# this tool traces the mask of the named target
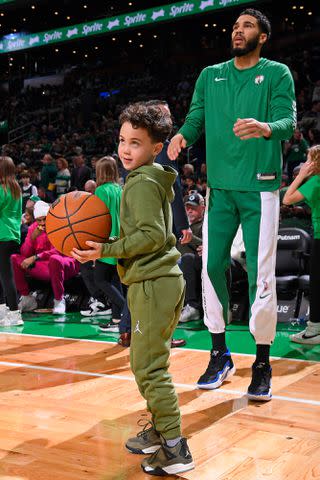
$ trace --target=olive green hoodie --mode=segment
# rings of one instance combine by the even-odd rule
[[[175,246],[176,241],[172,231],[172,216],[170,204],[174,198],[173,185],[176,178],[175,170],[168,166],[163,167],[157,163],[149,166],[142,166],[131,172],[127,177],[121,201],[120,214],[120,238],[111,243],[104,244],[103,248],[102,257],[118,257],[118,270],[122,283],[129,285],[133,283],[165,276],[178,276],[182,274],[177,264],[180,255]]]

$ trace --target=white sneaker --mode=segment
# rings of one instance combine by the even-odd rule
[[[80,311],[81,315],[89,317],[94,316],[110,315],[112,314],[112,310],[111,309],[107,309],[105,305],[97,300],[91,297],[89,303],[88,310],[84,310]]]
[[[24,312],[33,311],[38,307],[37,302],[34,296],[32,295],[29,295],[25,296],[21,296],[20,303],[19,301],[18,307],[21,312]]]
[[[199,310],[187,304],[182,310],[181,315],[179,321],[179,323],[183,323],[191,321],[200,319],[200,314]]]
[[[11,311],[9,309],[6,315],[0,322],[0,326],[20,326],[24,324],[21,314],[21,312],[19,310],[15,311]]]
[[[7,314],[7,313],[9,310],[6,304],[0,304],[0,320],[2,320]]]
[[[60,300],[58,300],[54,299],[54,307],[52,313],[55,314],[64,314],[66,311],[66,306],[65,299],[64,297]]]
[[[307,325],[306,329],[298,333],[294,334],[290,336],[290,340],[293,342],[301,344],[313,345],[320,344],[320,322],[315,323],[310,321],[307,324]]]

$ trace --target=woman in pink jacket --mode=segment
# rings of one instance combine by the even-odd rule
[[[49,209],[49,205],[41,200],[35,203],[34,212],[34,217],[36,221],[29,227],[27,237],[20,250],[20,254],[13,254],[11,258],[14,274],[17,289],[21,296],[19,308],[22,312],[31,311],[37,309],[37,301],[30,293],[29,287],[27,281],[27,277],[31,277],[42,281],[51,282],[52,287],[54,294],[54,303],[53,314],[64,314],[66,309],[64,294],[64,280],[69,279],[78,274],[79,268],[79,263],[71,257],[64,256],[57,251],[51,244],[45,231],[45,220]]]

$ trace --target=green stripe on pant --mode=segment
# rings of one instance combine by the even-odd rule
[[[178,322],[184,301],[185,289],[185,283],[182,276],[162,277],[131,284],[128,291],[128,305],[131,313],[132,323],[132,332],[130,354],[131,367],[141,394],[146,400],[148,409],[151,413],[155,429],[166,439],[174,439],[181,435],[181,420],[177,397],[169,371],[168,373],[171,340],[173,333]]]
[[[250,322],[250,330],[257,344],[271,344],[274,340],[277,319],[276,314],[276,296],[275,269],[277,238],[279,219],[279,192],[243,192],[227,190],[208,189],[207,204],[203,229],[203,295],[205,318],[205,323],[211,333],[224,333],[228,317],[229,303],[229,297],[225,274],[230,265],[230,252],[232,243],[240,223],[242,227],[245,247],[249,286],[249,296],[251,309]]]

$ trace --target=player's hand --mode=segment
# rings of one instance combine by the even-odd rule
[[[168,147],[167,154],[170,160],[175,161],[182,149],[186,148],[188,142],[184,139],[183,135],[178,133],[172,138]]]
[[[89,261],[93,261],[98,259],[101,258],[103,245],[102,243],[98,243],[90,241],[85,242],[90,248],[90,250],[78,250],[80,249],[73,248],[71,253],[72,257],[79,261],[81,263],[85,263]]]
[[[260,122],[255,119],[251,118],[244,119],[238,119],[233,128],[234,134],[242,140],[245,140],[253,138],[258,138],[262,137],[269,138],[272,132],[268,124],[264,122]]]
[[[183,244],[189,244],[192,239],[193,234],[191,229],[190,227],[187,229],[181,230],[182,236],[180,238],[180,243]]]
[[[23,260],[21,264],[21,267],[26,270],[27,269],[36,262],[36,258],[34,255]]]

